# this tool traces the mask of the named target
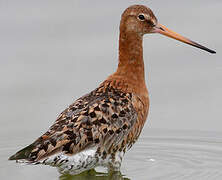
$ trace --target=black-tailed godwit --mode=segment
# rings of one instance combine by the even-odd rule
[[[8,159],[15,160],[32,164],[44,164],[57,167],[61,173],[66,173],[75,174],[100,166],[108,167],[108,170],[119,171],[124,154],[135,143],[139,136],[147,118],[149,107],[149,100],[148,91],[145,82],[144,72],[143,49],[142,43],[144,34],[155,33],[159,33],[199,48],[207,51],[211,53],[215,52],[172,31],[157,22],[157,19],[149,8],[141,5],[132,5],[123,12],[120,24],[119,49],[119,63],[116,72],[111,75],[93,91],[78,99],[66,109],[62,112],[55,122],[49,129],[49,130],[30,145],[19,151]]]

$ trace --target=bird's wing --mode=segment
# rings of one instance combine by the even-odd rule
[[[38,161],[58,152],[63,152],[66,154],[75,154],[85,149],[95,146],[100,147],[100,150],[107,153],[118,148],[121,148],[121,143],[127,143],[126,138],[137,119],[137,114],[132,102],[132,94],[122,92],[111,87],[100,86],[100,87],[88,94],[78,99],[64,111],[60,115],[55,122],[46,133],[36,140],[34,143],[18,152],[9,159],[25,159],[32,162]]]

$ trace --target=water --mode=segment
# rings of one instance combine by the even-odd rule
[[[42,166],[30,166],[18,164],[7,160],[9,156],[34,140],[47,130],[50,125],[54,122],[58,114],[77,98],[94,89],[110,74],[116,70],[117,62],[118,30],[120,15],[125,8],[133,4],[138,4],[137,0],[119,1],[76,1],[46,0],[42,1],[26,0],[15,1],[11,0],[0,0],[0,19],[1,23],[0,34],[1,41],[0,46],[0,117],[0,179],[16,179],[20,180],[29,179],[100,179],[163,180],[179,180],[183,179],[202,180],[222,180],[222,123],[221,119],[222,95],[222,65],[221,56],[222,42],[220,37],[222,26],[222,0],[204,1],[200,0],[192,1],[140,1],[140,3],[151,7],[161,23],[175,31],[189,38],[217,51],[216,55],[212,55],[159,35],[145,35],[144,40],[144,55],[147,85],[149,90],[151,105],[148,120],[138,141],[124,158],[120,174],[107,175],[103,169],[98,169],[101,173],[90,172],[76,176],[61,176],[54,167]]]
[[[203,180],[212,179],[218,179],[218,180],[222,178],[222,159],[221,155],[222,151],[222,143],[221,138],[221,134],[205,132],[179,131],[170,131],[156,130],[152,131],[152,132],[147,133],[147,136],[141,138],[140,142],[138,144],[136,149],[129,154],[129,160],[130,162],[126,162],[126,165],[133,164],[131,168],[127,169],[126,173],[131,172],[129,177],[134,177],[131,179],[136,179],[140,174],[140,179],[163,179],[176,180],[199,179]]]
[[[6,177],[9,179],[35,179],[39,178],[44,179],[59,179],[63,180],[80,179],[88,179],[89,177],[92,179],[136,179],[145,180],[149,179],[156,180],[190,180],[194,179],[199,180],[220,180],[222,177],[222,133],[209,132],[203,131],[182,131],[149,129],[149,132],[143,133],[140,139],[126,155],[122,163],[121,174],[107,174],[105,169],[101,168],[96,168],[97,172],[89,172],[74,176],[64,175],[60,175],[55,168],[39,165],[34,166],[17,164],[15,162],[7,161],[6,157],[10,156],[10,152],[17,150],[16,146],[11,145],[3,139],[0,140],[5,148],[1,148],[0,157],[2,161],[0,168],[1,168],[1,176]],[[14,144],[24,144],[25,140],[18,138]]]

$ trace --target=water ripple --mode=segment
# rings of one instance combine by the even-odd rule
[[[124,172],[131,172],[133,179],[153,179],[161,179],[168,180],[166,179],[174,180],[172,179],[181,180],[185,179],[206,180],[213,180],[222,180],[222,137],[220,133],[194,132],[190,132],[184,131],[180,132],[166,131],[152,131],[146,136],[141,136],[141,138],[132,150],[126,156],[128,162],[124,163],[123,167],[129,167],[129,170],[124,169]],[[132,166],[128,166],[132,163]]]

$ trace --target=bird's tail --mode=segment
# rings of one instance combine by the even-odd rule
[[[25,160],[29,160],[31,152],[34,148],[34,144],[32,144],[28,146],[17,152],[13,155],[10,157],[9,156],[9,160],[19,160],[23,159]]]

